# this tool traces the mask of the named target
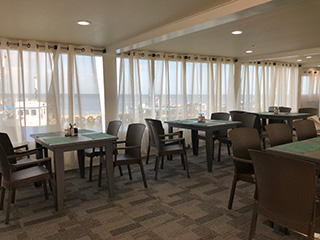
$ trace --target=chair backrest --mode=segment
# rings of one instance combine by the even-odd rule
[[[236,129],[232,129],[229,133],[229,136],[232,143],[233,149],[233,153],[234,157],[246,159],[251,159],[249,154],[248,149],[252,149],[261,150],[261,143],[259,135],[257,129],[253,128],[234,128]]]
[[[7,155],[3,147],[0,144],[0,172],[2,173],[4,182],[10,182],[11,178],[11,173],[10,164],[8,160]]]
[[[226,112],[216,112],[211,114],[211,120],[223,120],[228,121],[230,118],[230,114]],[[219,136],[227,136],[227,130],[220,130],[219,132]]]
[[[310,120],[298,120],[293,122],[294,127],[296,130],[297,137],[299,141],[312,138],[315,137],[317,137],[317,133],[314,122]]]
[[[309,113],[314,115],[318,115],[318,111],[320,111],[316,108],[299,108],[298,112],[301,113]]]
[[[211,120],[227,120],[225,121],[229,120],[230,116],[230,114],[226,112],[214,112],[216,113],[212,113],[211,116]]]
[[[128,126],[128,128],[126,136],[126,146],[141,146],[141,143],[144,131],[146,126],[144,124],[140,123],[133,123]],[[134,148],[136,149],[126,149],[124,153],[129,154],[133,156],[140,157],[141,155],[141,149],[140,149]]]
[[[269,139],[271,147],[292,142],[292,131],[289,125],[281,123],[275,123],[273,124],[269,124],[265,126]]]
[[[151,130],[153,135],[155,146],[158,150],[159,150],[161,146],[160,141],[160,139],[164,139],[159,135],[163,135],[165,132],[161,121],[159,120],[154,119],[150,119],[149,123],[150,123]]]
[[[235,110],[231,110],[233,111],[229,111],[231,118],[232,119],[233,119],[235,114],[242,113],[247,113],[245,111]]]
[[[269,154],[265,152],[252,150],[250,153],[254,166],[256,182],[256,210],[268,219],[288,228],[307,234],[308,233],[309,225],[313,220],[315,211],[316,186],[315,181],[316,172],[314,164],[309,162],[297,160]]]
[[[0,132],[0,144],[3,148],[7,156],[13,155],[15,154],[12,143],[7,133]],[[13,162],[11,163],[15,163],[17,161],[13,160],[12,160]]]
[[[232,121],[240,121],[241,123],[240,127],[251,128],[255,128],[255,125],[257,116],[256,114],[246,113],[242,113],[238,112],[240,113],[234,113],[232,119]]]
[[[155,139],[154,138],[152,128],[150,122],[154,120],[159,121],[159,120],[147,118],[146,117],[145,121],[147,125],[149,133],[149,145],[153,147],[156,147]]]
[[[108,134],[115,136],[118,136],[119,130],[122,123],[122,121],[120,120],[113,120],[115,121],[110,121],[108,125],[107,131],[107,135]]]

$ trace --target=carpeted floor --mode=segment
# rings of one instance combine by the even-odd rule
[[[233,159],[224,152],[221,162],[214,161],[214,168],[212,173],[207,173],[204,149],[201,149],[200,156],[192,156],[190,149],[188,155],[191,179],[187,178],[180,163],[180,159],[176,156],[173,161],[166,161],[164,168],[159,171],[158,180],[154,180],[154,157],[150,158],[150,163],[145,166],[148,184],[148,189],[144,189],[139,167],[132,167],[133,173],[133,181],[129,180],[128,175],[124,171],[124,176],[120,177],[117,169],[115,169],[115,187],[116,198],[111,200],[108,196],[107,184],[105,174],[102,188],[97,188],[97,168],[94,169],[94,178],[91,183],[87,179],[80,179],[77,170],[66,172],[65,196],[65,210],[61,212],[54,211],[52,196],[51,194],[49,200],[45,200],[42,188],[35,188],[31,186],[24,189],[18,190],[16,204],[12,205],[10,225],[4,225],[5,211],[0,211],[0,240],[19,239],[46,239],[51,240],[70,239],[165,239],[181,239],[185,240],[198,239],[247,239],[250,227],[252,210],[254,186],[247,183],[238,183],[232,211],[227,209],[227,205],[233,173]],[[305,237],[291,231],[289,235],[284,235],[279,227],[271,228],[263,217],[259,217],[256,234],[256,239],[260,240],[275,239],[305,239]],[[319,239],[320,235],[315,235]]]

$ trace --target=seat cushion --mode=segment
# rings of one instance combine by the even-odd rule
[[[30,167],[25,169],[19,170],[12,173],[13,179],[13,181],[20,181],[32,178],[36,178],[42,175],[47,174],[49,173],[47,169],[41,166],[33,166],[35,167]]]

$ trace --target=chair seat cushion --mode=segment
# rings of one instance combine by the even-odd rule
[[[19,170],[12,173],[13,181],[20,181],[28,179],[36,178],[42,175],[47,174],[49,173],[47,169],[41,166],[33,166],[35,167],[30,167],[26,169]]]

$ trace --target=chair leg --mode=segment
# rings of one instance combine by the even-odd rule
[[[155,163],[155,179],[157,179],[158,172],[159,166],[159,161],[160,163],[159,158],[157,155]]]
[[[15,204],[16,192],[15,188],[12,193],[11,203],[14,204]]]
[[[99,166],[99,174],[98,183],[98,187],[101,187],[101,183],[102,173],[102,166],[103,168],[102,163],[100,163]]]
[[[47,187],[46,180],[43,181],[43,187],[46,201],[47,199],[48,201],[48,192]]]
[[[164,165],[164,156],[162,156],[161,161],[161,169],[163,169]]]
[[[132,180],[132,177],[130,165],[127,165],[128,172],[129,176],[129,179]],[[119,167],[120,167],[120,166],[119,165]]]
[[[187,176],[189,178],[190,178],[189,169],[187,157],[187,156],[186,152],[185,155],[184,159],[186,168]]]
[[[6,215],[5,224],[8,224],[9,223],[10,213],[11,202],[12,194],[13,190],[9,189],[8,199],[7,204]]]
[[[118,168],[119,170],[120,176],[123,176],[123,174],[121,166],[119,164]]]
[[[183,169],[186,170],[185,162],[184,158],[184,154],[181,154],[181,162],[183,166]]]
[[[143,180],[144,184],[144,187],[147,188],[148,188],[145,174],[143,166],[142,160],[140,160],[139,164]]]
[[[0,206],[0,210],[3,210],[4,203],[5,193],[6,189],[3,187],[1,187],[1,193]]]
[[[218,154],[218,161],[220,161],[221,151],[221,141],[219,141],[219,145]]]
[[[230,146],[231,145],[227,144],[228,153],[229,157],[231,154],[230,150]]]
[[[92,176],[93,162],[93,156],[91,156],[90,159],[89,176],[89,182],[93,181],[92,180]]]
[[[236,187],[237,179],[236,175],[235,175],[233,180],[230,194],[228,206],[228,209],[232,209],[233,201]]]
[[[258,215],[255,211],[254,209],[251,222],[250,234],[249,235],[249,240],[254,240],[255,236],[255,233],[257,221]]]
[[[149,143],[148,147],[146,159],[146,164],[150,163],[149,162],[150,151],[151,147]]]

